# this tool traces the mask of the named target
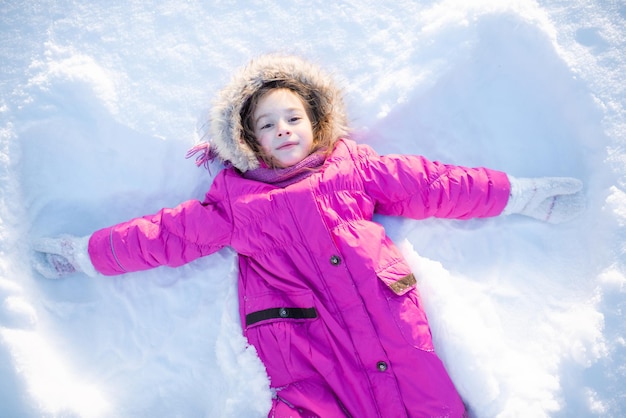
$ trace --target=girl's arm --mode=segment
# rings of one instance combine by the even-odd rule
[[[210,254],[230,244],[232,228],[232,218],[223,176],[218,175],[204,201],[190,200],[170,209],[164,209],[153,215],[144,216],[97,231],[90,236],[80,238],[68,236],[62,236],[58,238],[43,238],[35,241],[34,248],[36,252],[34,266],[44,277],[57,278],[78,271],[93,275],[97,272],[106,275],[113,275],[142,270],[164,265],[179,266],[202,256]]]
[[[402,216],[418,219],[433,217],[461,219],[496,216],[501,213],[507,204],[510,192],[510,185],[507,175],[500,171],[483,168],[471,168],[444,164],[430,161],[424,157],[407,155],[378,156],[369,146],[359,145],[359,152],[355,162],[361,173],[368,194],[376,200],[376,212],[380,214]]]
[[[88,252],[95,269],[102,274],[111,275],[143,270],[164,265],[176,267],[217,251],[230,243],[231,224],[229,215],[222,205],[209,204],[196,201],[187,201],[172,209],[164,209],[155,214],[139,218],[97,231],[89,239]]]
[[[494,216],[502,214],[521,214],[552,223],[557,223],[571,220],[584,210],[585,200],[582,191],[582,182],[572,178],[553,177],[532,179],[511,177],[500,171],[483,168],[471,168],[431,162],[423,157],[415,156],[379,156],[367,146],[361,146],[357,163],[362,169],[364,181],[369,192],[377,201],[376,213],[398,215],[419,219],[432,217],[463,219]]]

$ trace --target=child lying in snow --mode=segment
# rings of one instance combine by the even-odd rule
[[[58,277],[78,270],[90,275],[115,275],[166,265],[176,267],[229,246],[238,252],[240,313],[243,331],[265,365],[275,395],[269,416],[374,417],[462,417],[467,410],[433,347],[427,319],[410,269],[380,224],[372,222],[373,213],[421,219],[431,217],[462,219],[517,213],[550,222],[568,221],[583,208],[580,181],[568,178],[516,179],[494,170],[446,165],[417,156],[379,156],[369,147],[348,139],[342,96],[326,73],[297,57],[268,55],[258,58],[245,67],[219,95],[211,116],[211,142],[195,147],[199,165],[217,157],[228,166],[217,175],[204,201],[187,201],[174,208],[102,229],[85,238],[68,237],[40,239],[35,249],[43,254],[38,270],[47,277]]]

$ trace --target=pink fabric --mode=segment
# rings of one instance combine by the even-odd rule
[[[278,187],[284,187],[303,179],[309,176],[313,170],[320,167],[325,161],[323,150],[319,152],[311,154],[300,162],[291,167],[285,168],[271,168],[262,165],[260,168],[242,173],[244,178],[258,181],[274,185]]]
[[[429,328],[415,284],[403,281],[411,271],[380,225],[371,221],[374,213],[415,218],[439,217],[462,219],[500,215],[509,198],[509,181],[504,173],[487,169],[449,166],[414,156],[378,156],[371,148],[343,139],[321,168],[301,180],[283,188],[243,178],[233,168],[219,172],[204,202],[188,201],[174,208],[98,231],[91,237],[89,251],[97,271],[109,275],[141,270],[161,265],[177,266],[230,245],[239,253],[239,297],[243,331],[264,363],[277,396],[271,416],[300,416],[404,417],[463,417],[464,405],[433,347]],[[316,317],[298,318],[273,317],[246,326],[246,315],[277,308],[315,309]]]
[[[189,149],[186,155],[187,159],[192,157],[197,154],[195,165],[199,167],[202,166],[210,171],[209,168],[210,163],[217,159],[217,155],[213,149],[211,148],[211,144],[208,142],[202,142]]]

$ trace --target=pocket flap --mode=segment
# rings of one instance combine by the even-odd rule
[[[274,292],[261,295],[244,297],[245,304],[244,309],[246,320],[246,327],[247,327],[263,322],[271,322],[279,320],[301,320],[317,318],[317,312],[314,306],[314,300],[311,292],[286,293],[280,292]]]
[[[416,277],[411,273],[406,274],[406,270],[397,271],[392,267],[377,273],[378,278],[382,281],[397,295],[402,295],[406,293],[410,290],[416,287]]]

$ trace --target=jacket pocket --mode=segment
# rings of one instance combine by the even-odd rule
[[[254,346],[270,377],[272,387],[283,387],[291,383],[317,375],[326,373],[332,369],[327,334],[322,320],[320,320],[312,292],[306,291],[292,293],[274,292],[244,298],[244,308],[246,328],[245,333],[250,343]]]
[[[414,347],[424,351],[434,351],[431,333],[426,314],[423,308],[416,285],[416,280],[412,273],[405,276],[399,277],[395,275],[385,275],[384,271],[383,273],[379,273],[379,279],[387,285],[387,300],[391,316],[394,322],[402,335],[407,342]]]
[[[275,291],[253,296],[248,296],[244,297],[245,312],[245,323],[247,328],[277,321],[290,321],[295,322],[318,318],[317,311],[314,306],[314,298],[310,291],[295,292],[289,293]]]

